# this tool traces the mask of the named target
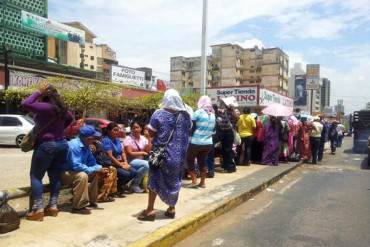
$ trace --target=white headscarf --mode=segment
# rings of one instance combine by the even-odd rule
[[[182,99],[179,94],[175,89],[168,89],[165,93],[160,107],[176,111],[187,111],[187,108],[183,102]]]

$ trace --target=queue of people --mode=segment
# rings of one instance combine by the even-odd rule
[[[27,220],[42,221],[44,216],[57,216],[59,211],[57,206],[60,185],[71,185],[73,193],[72,213],[81,214],[91,214],[91,209],[98,207],[98,203],[112,202],[128,193],[141,193],[148,191],[148,206],[137,216],[138,220],[147,221],[154,221],[156,217],[154,207],[157,196],[168,206],[164,216],[174,219],[183,177],[190,176],[191,182],[187,187],[194,189],[206,189],[206,179],[215,177],[215,158],[219,152],[222,173],[235,173],[239,164],[248,166],[252,163],[276,166],[279,162],[300,161],[316,163],[322,161],[325,143],[330,140],[332,155],[340,144],[341,129],[335,121],[329,126],[322,118],[316,117],[312,121],[306,116],[298,114],[286,117],[269,116],[252,113],[250,108],[244,107],[241,115],[230,98],[222,99],[220,105],[212,105],[211,99],[207,96],[200,97],[195,111],[185,104],[176,90],[170,89],[165,92],[160,109],[154,112],[146,126],[136,121],[130,121],[131,133],[122,141],[119,137],[119,124],[112,122],[102,130],[89,125],[82,126],[74,139],[67,141],[63,135],[63,130],[72,123],[72,116],[55,88],[50,85],[42,85],[38,90],[22,102],[22,106],[34,114],[37,132],[36,144],[33,154],[30,174],[33,206],[27,216]],[[42,179],[47,171],[50,180],[51,194],[49,204],[44,208],[42,196],[43,192]],[[159,168],[152,165],[153,161],[151,155],[161,148],[165,151]]]

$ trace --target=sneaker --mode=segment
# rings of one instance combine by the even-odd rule
[[[131,190],[135,193],[143,193],[144,190],[142,189],[138,186],[131,186]]]

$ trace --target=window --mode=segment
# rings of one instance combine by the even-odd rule
[[[90,49],[93,49],[95,47],[91,46],[90,45]]]
[[[86,64],[83,65],[86,67],[88,67],[88,65]]]
[[[93,62],[95,58],[94,57],[94,56],[90,56],[90,58]]]
[[[94,66],[92,65],[90,65],[90,69],[93,70],[94,70]]]
[[[85,55],[86,59],[88,56],[89,55]]]
[[[1,125],[2,126],[9,127],[18,126],[22,126],[22,124],[20,120],[18,118],[14,117],[2,117],[2,119],[0,119]]]

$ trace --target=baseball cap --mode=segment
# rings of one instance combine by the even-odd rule
[[[96,131],[94,127],[90,125],[86,125],[80,128],[80,136],[85,137],[89,137],[93,136],[96,137],[100,137],[101,135],[101,133],[97,131]]]

